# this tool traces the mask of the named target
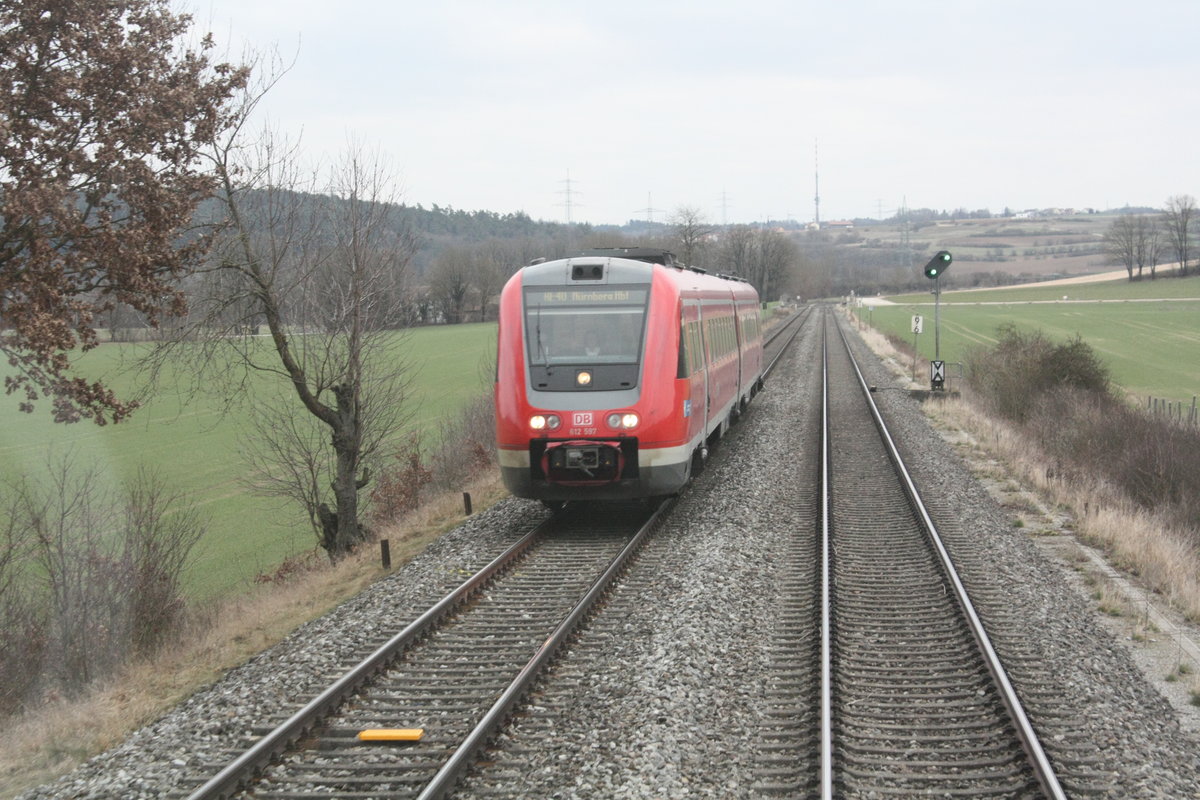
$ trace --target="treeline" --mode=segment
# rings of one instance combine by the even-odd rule
[[[494,319],[496,301],[501,287],[517,270],[538,258],[562,258],[584,249],[607,247],[653,247],[673,251],[683,263],[747,279],[766,300],[793,293],[815,293],[813,281],[803,279],[803,233],[760,225],[710,226],[695,209],[681,208],[666,224],[632,220],[623,225],[568,224],[533,219],[524,212],[508,213],[395,203],[382,214],[389,242],[404,242],[403,269],[398,271],[383,301],[389,311],[374,318],[389,330],[431,324],[453,324]],[[333,248],[340,233],[336,226],[347,201],[323,194],[276,187],[245,191],[239,199],[246,212],[243,220],[254,240],[279,238],[280,217],[305,220],[305,248]],[[121,303],[102,313],[99,320],[111,341],[134,341],[160,336],[143,313]],[[202,227],[219,231],[228,225],[227,210],[217,198],[200,206],[196,217]],[[211,282],[192,277],[181,285],[191,307],[201,306],[214,290]],[[246,316],[238,329],[247,334],[264,333],[264,319]],[[302,328],[321,325],[319,315],[298,320]],[[209,259],[218,262],[226,256],[215,250]]]
[[[1115,219],[1104,236],[1104,249],[1112,264],[1124,267],[1130,280],[1141,279],[1147,275],[1151,279],[1156,278],[1157,267],[1166,260],[1179,264],[1178,276],[1189,275],[1195,253],[1195,242],[1197,222],[1197,207],[1195,197],[1186,194],[1169,197],[1163,209],[1155,211],[1127,210]]]

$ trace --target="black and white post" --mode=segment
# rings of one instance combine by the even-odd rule
[[[940,358],[940,276],[950,265],[953,257],[949,251],[942,250],[937,252],[924,268],[924,274],[935,282],[933,292],[935,299],[935,356],[931,363],[931,390],[944,390],[945,364]]]

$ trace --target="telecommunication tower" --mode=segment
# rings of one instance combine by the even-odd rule
[[[819,159],[818,142],[814,139],[814,221],[818,230],[820,227],[820,220],[819,207],[820,203],[819,188]]]

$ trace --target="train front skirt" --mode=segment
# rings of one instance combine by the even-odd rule
[[[670,495],[679,491],[688,481],[692,445],[639,450],[636,439],[614,440],[534,440],[528,449],[499,449],[499,456],[502,479],[507,489],[515,496],[550,501],[580,499],[609,500]]]

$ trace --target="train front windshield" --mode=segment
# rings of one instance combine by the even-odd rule
[[[649,289],[645,286],[534,287],[524,289],[526,338],[530,366],[553,367],[557,365],[587,366],[592,365],[634,365],[640,362]]]

